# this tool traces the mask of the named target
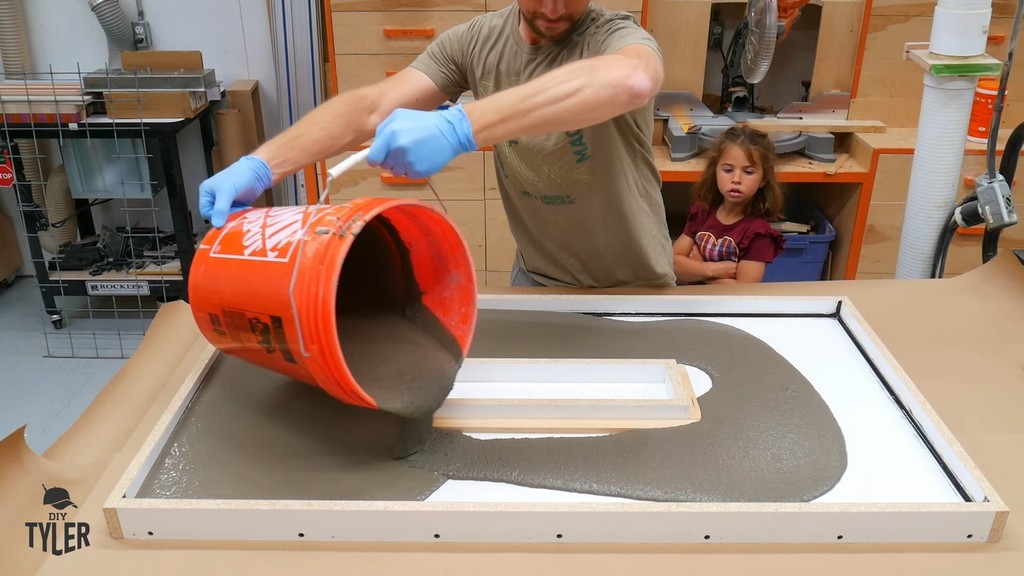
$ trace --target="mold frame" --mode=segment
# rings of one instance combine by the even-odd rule
[[[912,543],[956,543],[997,542],[1000,538],[1010,511],[903,370],[846,297],[587,296],[480,295],[481,309],[519,309],[623,315],[676,314],[690,316],[756,315],[829,317],[839,322],[929,446],[931,453],[955,478],[971,501],[952,503],[669,503],[647,502],[603,503],[504,503],[143,499],[134,496],[218,353],[196,330],[191,336],[196,342],[179,362],[193,366],[105,502],[103,510],[113,539],[381,542],[544,543],[663,544],[732,543],[759,544]]]
[[[456,388],[465,373],[484,376],[485,382],[521,382],[527,384],[538,381],[538,373],[545,368],[554,368],[555,376],[539,379],[566,390],[579,383],[615,383],[625,371],[636,368],[646,376],[639,378],[649,384],[661,384],[665,390],[665,398],[580,399],[507,397],[493,398],[456,397],[450,395],[434,415],[434,427],[457,429],[464,432],[514,432],[518,431],[568,434],[611,433],[633,429],[670,427],[700,421],[700,407],[685,366],[672,359],[606,359],[474,358],[464,360],[456,379]],[[506,377],[496,380],[494,375],[499,373]]]

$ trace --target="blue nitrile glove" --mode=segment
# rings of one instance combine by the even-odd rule
[[[272,172],[264,161],[252,155],[248,155],[241,158],[205,181],[200,186],[199,210],[203,218],[208,219],[214,227],[220,227],[224,225],[229,214],[248,207],[267,189],[272,186]]]
[[[396,175],[417,178],[429,177],[443,168],[459,154],[472,151],[477,149],[471,125],[461,105],[457,105],[440,111],[427,112],[404,109],[397,109],[379,125],[367,159],[370,166],[381,166]]]

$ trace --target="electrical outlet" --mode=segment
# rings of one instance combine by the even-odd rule
[[[148,21],[138,21],[136,22],[132,22],[132,27],[134,42],[137,48],[146,48],[152,46],[150,27]]]
[[[710,22],[709,43],[709,48],[721,48],[724,34],[724,23],[719,20],[713,20]]]

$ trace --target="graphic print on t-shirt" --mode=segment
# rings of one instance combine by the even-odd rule
[[[738,262],[738,248],[736,243],[730,236],[725,236],[719,240],[712,234],[705,231],[697,232],[695,242],[704,260],[708,262],[731,261]]]
[[[523,185],[531,187],[562,186],[568,187],[589,183],[592,177],[589,167],[590,154],[582,130],[568,132],[554,133],[540,136],[520,138],[499,143],[494,148],[505,176],[519,179]]]

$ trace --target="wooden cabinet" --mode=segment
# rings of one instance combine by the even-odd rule
[[[908,143],[900,130],[890,130],[891,134],[867,135],[862,136],[877,146],[872,190],[863,233],[863,240],[855,278],[862,279],[894,278],[895,274],[914,153],[912,142],[910,147],[893,147],[890,142],[903,140],[904,145]],[[945,277],[957,276],[981,265],[982,226],[966,231],[961,229],[954,238],[947,254]],[[969,144],[965,153],[956,198],[957,202],[973,191],[973,185],[967,181],[986,171],[984,151],[981,146]],[[1002,231],[1000,239],[1000,251],[1024,248],[1024,227],[1018,224]],[[1024,214],[1024,199],[1017,193],[1014,203],[1018,214]],[[997,166],[1002,153],[999,149],[997,156]]]
[[[441,33],[485,12],[485,0],[460,0],[449,2],[426,0],[394,0],[390,1],[333,0],[331,22],[335,69],[340,92],[384,79],[389,72],[395,72],[407,66]]]
[[[857,85],[851,105],[850,118],[880,120],[890,127],[914,128],[918,125],[923,87],[923,70],[917,63],[903,58],[904,46],[906,42],[928,42],[931,34],[935,1],[911,0],[906,2],[884,1],[870,4],[869,24],[865,35]],[[989,28],[986,53],[1002,61],[1006,60],[1012,28],[1014,5],[1000,1],[994,3]],[[1008,131],[1024,120],[1024,73],[1017,64],[1011,68],[1006,104],[1000,126]],[[1018,39],[1017,52],[1019,53],[1024,39]]]

